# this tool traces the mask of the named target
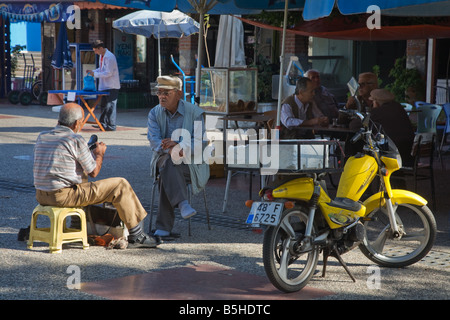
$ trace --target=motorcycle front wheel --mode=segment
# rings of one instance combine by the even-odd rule
[[[292,208],[284,211],[278,225],[274,227],[269,227],[264,234],[263,249],[263,259],[265,272],[273,285],[280,290],[287,293],[301,290],[309,281],[315,272],[319,256],[319,246],[313,246],[306,250],[302,250],[302,243],[308,219],[308,215],[299,208]]]
[[[436,224],[433,214],[427,206],[418,206],[410,204],[401,204],[397,206],[395,215],[397,223],[402,234],[400,238],[395,238],[391,229],[388,214],[386,208],[382,207],[377,208],[368,214],[368,219],[364,223],[366,231],[365,239],[360,245],[360,249],[366,257],[379,265],[389,267],[404,267],[415,263],[421,260],[429,252],[433,245],[435,240],[437,231]]]

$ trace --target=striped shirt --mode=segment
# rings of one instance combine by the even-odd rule
[[[44,191],[53,191],[74,185],[82,182],[83,172],[90,173],[96,168],[96,162],[88,147],[87,143],[81,135],[76,134],[68,127],[57,125],[53,130],[41,132],[37,139],[34,149],[34,164],[33,171],[35,188]]]

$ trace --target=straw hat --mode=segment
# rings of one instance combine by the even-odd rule
[[[156,88],[165,89],[171,90],[172,89],[182,90],[182,82],[180,78],[173,76],[159,76],[157,79],[157,83]]]

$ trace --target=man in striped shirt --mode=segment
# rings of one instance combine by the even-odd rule
[[[125,178],[110,178],[87,183],[86,174],[93,178],[97,176],[101,169],[106,146],[103,142],[96,143],[96,148],[91,152],[84,138],[77,133],[81,130],[84,114],[83,110],[77,103],[68,103],[62,107],[59,116],[58,125],[52,130],[43,132],[38,136],[34,150],[34,165],[33,170],[37,201],[42,205],[66,207],[83,207],[94,204],[109,202],[113,204],[117,210],[119,216],[129,230],[128,247],[155,247],[159,244],[159,240],[143,232],[141,222],[147,214],[129,183]]]

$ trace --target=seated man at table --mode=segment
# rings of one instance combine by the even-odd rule
[[[309,78],[313,82],[315,95],[314,96],[314,101],[323,114],[328,117],[330,122],[335,118],[336,120],[339,116],[337,99],[334,96],[326,87],[322,86],[319,71],[314,69],[310,69],[305,73],[305,77]]]
[[[129,230],[128,243],[128,248],[147,247],[151,248],[155,247],[160,243],[156,239],[143,232],[141,222],[147,214],[129,183],[123,178],[111,178],[89,182],[83,182],[87,174],[94,179],[99,173],[101,169],[106,148],[104,142],[96,143],[95,149],[91,152],[85,139],[79,134],[84,117],[84,110],[77,103],[67,103],[60,109],[58,124],[54,129],[40,133],[37,139],[34,149],[34,161],[33,172],[36,191],[36,199],[41,205],[63,207],[81,207],[108,202],[114,205],[120,218]]]
[[[308,78],[302,77],[297,80],[294,94],[286,98],[282,103],[280,120],[282,125],[280,135],[281,139],[291,139],[314,138],[310,130],[301,131],[297,129],[307,126],[327,126],[329,123],[328,117],[324,116],[322,112],[318,108],[313,100],[314,96],[314,83]]]
[[[403,166],[411,166],[413,161],[411,154],[412,147],[415,135],[414,129],[408,116],[402,105],[395,101],[395,97],[392,93],[385,89],[376,89],[370,92],[370,98],[373,103],[371,115],[371,120],[377,124],[382,126],[384,132],[396,145],[402,158]]]
[[[362,112],[371,112],[373,101],[369,99],[371,91],[378,88],[378,79],[377,75],[371,72],[360,73],[358,80],[359,87],[358,92],[356,98],[352,96],[348,98],[345,108],[348,109],[358,110],[358,101]],[[355,118],[351,119],[348,115],[340,113],[339,118],[339,123],[348,126],[349,128],[357,130],[362,126],[362,124],[359,118]]]
[[[370,111],[373,103],[370,99],[370,95],[371,91],[378,88],[378,79],[377,75],[371,72],[366,72],[360,74],[358,78],[358,83],[359,87],[357,96],[356,96],[361,106],[361,112]],[[358,106],[355,97],[352,96],[348,98],[345,108],[348,109],[352,109],[357,110]]]
[[[178,207],[183,218],[187,219],[196,214],[196,210],[188,203],[187,183],[190,183],[194,194],[199,192],[205,187],[209,177],[209,164],[203,161],[200,155],[200,162],[198,157],[207,144],[203,139],[205,131],[205,126],[203,117],[204,112],[201,108],[182,99],[182,82],[180,78],[173,76],[159,76],[157,80],[157,95],[160,103],[149,111],[148,118],[148,138],[152,152],[152,156],[150,164],[151,174],[154,178],[159,175],[159,205],[154,234],[164,240],[173,240],[181,235],[172,231],[175,221],[174,208]],[[175,137],[180,128],[186,135],[186,140]],[[187,135],[191,138],[188,142]]]

